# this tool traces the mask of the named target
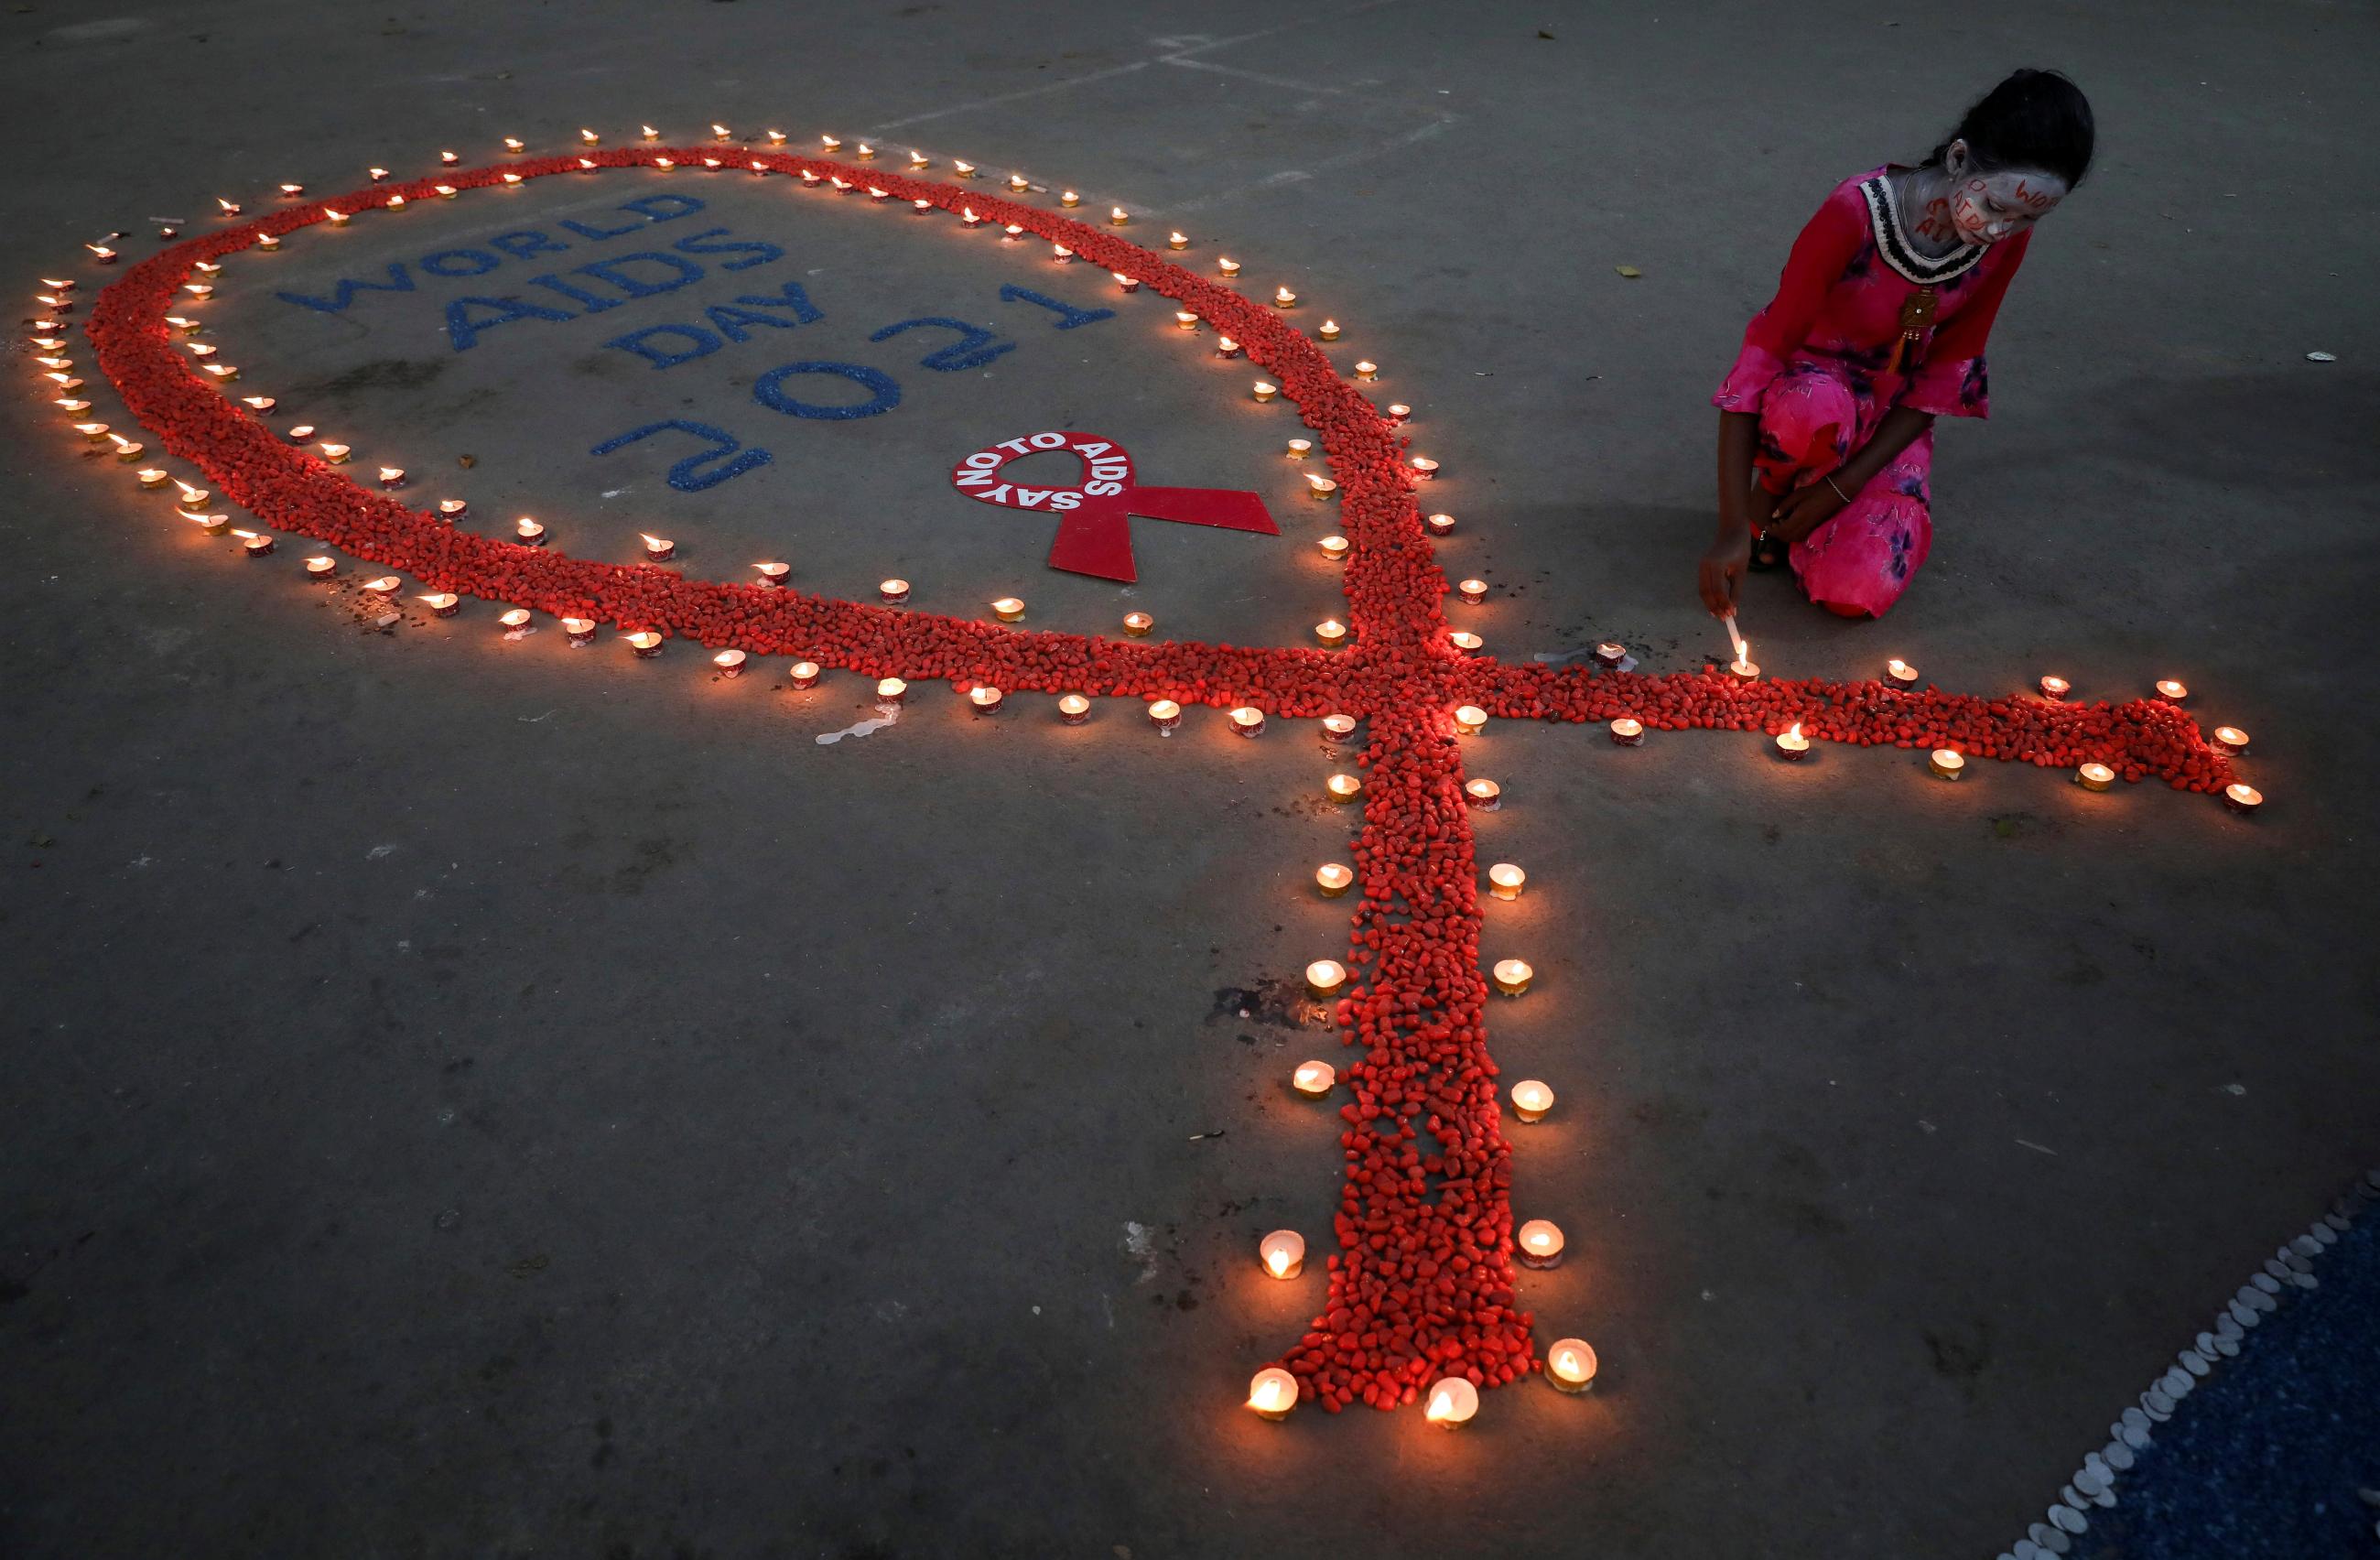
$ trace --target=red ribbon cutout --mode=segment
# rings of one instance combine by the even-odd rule
[[[1003,441],[962,459],[953,469],[953,484],[972,498],[1000,506],[1058,515],[1061,522],[1047,562],[1053,568],[1126,582],[1137,579],[1131,547],[1129,516],[1274,535],[1279,531],[1259,495],[1249,491],[1136,485],[1130,455],[1117,442],[1078,431],[1047,431]],[[1073,454],[1084,462],[1084,480],[1075,487],[1035,488],[1002,481],[1000,470],[1020,456],[1053,451]]]

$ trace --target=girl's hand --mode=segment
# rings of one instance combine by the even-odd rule
[[[1703,602],[1713,615],[1724,618],[1733,613],[1736,595],[1750,559],[1751,537],[1748,528],[1733,527],[1711,544],[1701,559],[1699,568],[1699,591]]]
[[[1778,503],[1769,533],[1788,545],[1801,542],[1811,531],[1841,511],[1846,506],[1830,482],[1823,478],[1791,492]]]

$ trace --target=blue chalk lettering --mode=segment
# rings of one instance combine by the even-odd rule
[[[726,338],[739,343],[752,339],[744,326],[759,325],[781,329],[795,328],[803,322],[722,305],[712,305],[705,309],[705,318]]]
[[[823,318],[822,312],[812,304],[800,282],[785,282],[779,295],[741,295],[735,299],[735,303],[761,308],[791,308],[799,323],[809,323]]]
[[[625,350],[645,358],[655,369],[666,369],[717,351],[722,344],[720,336],[694,325],[662,324],[633,332],[604,343],[606,347]],[[683,351],[674,351],[665,347],[651,344],[654,337],[680,336],[692,345]],[[733,339],[747,339],[739,335]]]
[[[334,312],[346,311],[360,291],[413,292],[416,285],[405,263],[391,262],[388,268],[389,279],[386,283],[343,278],[337,282],[333,299],[327,299],[288,292],[276,293],[281,299],[322,311]]]
[[[522,319],[566,321],[576,317],[565,311],[549,310],[512,298],[467,297],[451,301],[446,307],[446,328],[455,351],[467,350],[475,345],[479,334],[496,325]],[[491,317],[474,321],[467,311],[475,306],[495,311]]]
[[[503,264],[502,258],[474,248],[438,251],[423,258],[419,262],[421,270],[435,276],[453,278],[469,277],[482,274]],[[455,262],[468,262],[472,269],[454,269]]]
[[[879,370],[865,365],[813,360],[787,364],[768,372],[753,386],[754,398],[764,406],[791,416],[821,420],[848,420],[882,414],[900,404],[901,393],[896,383]],[[867,402],[846,406],[812,403],[796,399],[783,390],[783,381],[795,374],[825,374],[842,376],[873,391],[873,397]]]
[[[687,195],[664,193],[641,197],[623,203],[620,209],[638,213],[655,223],[674,219],[704,209],[706,202]],[[665,203],[671,203],[674,209],[658,209]]]
[[[1104,309],[1085,311],[1033,290],[1010,284],[1002,286],[1000,296],[1003,301],[1024,301],[1055,311],[1062,317],[1052,327],[1064,331],[1113,317],[1114,311]]]
[[[591,314],[622,306],[619,299],[604,298],[573,286],[556,275],[548,274],[530,278],[530,282],[554,291],[582,305],[585,312]]]
[[[704,473],[698,468],[737,450],[739,443],[733,435],[712,426],[686,420],[671,420],[644,426],[595,445],[589,454],[604,456],[654,434],[675,429],[711,442],[713,448],[680,460],[672,466],[666,478],[672,487],[684,492],[699,492],[771,462],[771,453],[758,446],[744,450],[721,469]]]
[[[705,274],[703,268],[683,258],[659,251],[639,251],[575,268],[572,274],[590,275],[613,285],[632,299],[662,295],[702,279]],[[676,271],[674,279],[663,283],[647,282],[623,273],[621,268],[640,262],[650,262]]]
[[[733,240],[722,243],[706,243],[702,241],[729,232],[726,227],[716,227],[680,238],[672,246],[675,250],[692,254],[749,253],[755,257],[722,263],[721,270],[736,271],[770,262],[782,258],[784,252],[780,247],[762,241]]]
[[[496,236],[489,241],[491,245],[516,258],[527,258],[540,252],[567,252],[568,245],[552,241],[541,231],[523,230]]]
[[[566,219],[560,222],[560,225],[590,239],[601,240],[620,237],[639,230],[646,223],[631,224],[609,230],[596,228],[575,221]]]
[[[883,327],[869,337],[870,342],[880,342],[912,329],[923,326],[944,328],[960,333],[961,339],[921,359],[921,365],[939,372],[958,372],[983,366],[1004,353],[1014,349],[1015,342],[998,342],[996,333],[949,317],[920,317]]]

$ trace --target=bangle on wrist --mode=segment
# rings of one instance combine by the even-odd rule
[[[1847,506],[1852,501],[1850,497],[1836,481],[1833,474],[1827,474],[1824,479],[1840,501]]]

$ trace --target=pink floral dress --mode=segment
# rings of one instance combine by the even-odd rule
[[[1888,411],[1899,405],[1940,416],[1987,417],[1985,343],[1999,303],[2024,256],[2031,234],[1926,260],[1911,241],[1886,175],[1900,165],[1888,164],[1837,186],[1796,239],[1774,299],[1749,323],[1739,357],[1712,399],[1715,406],[1761,418],[1755,462],[1764,488],[1776,495],[1825,479],[1867,441]],[[1897,601],[1930,551],[1930,469],[1933,438],[1929,429],[1859,491],[1841,510],[1791,548],[1789,561],[1811,600],[1846,615],[1879,615]],[[1924,287],[1935,290],[1933,316],[1912,340],[1904,340],[1903,306]]]

